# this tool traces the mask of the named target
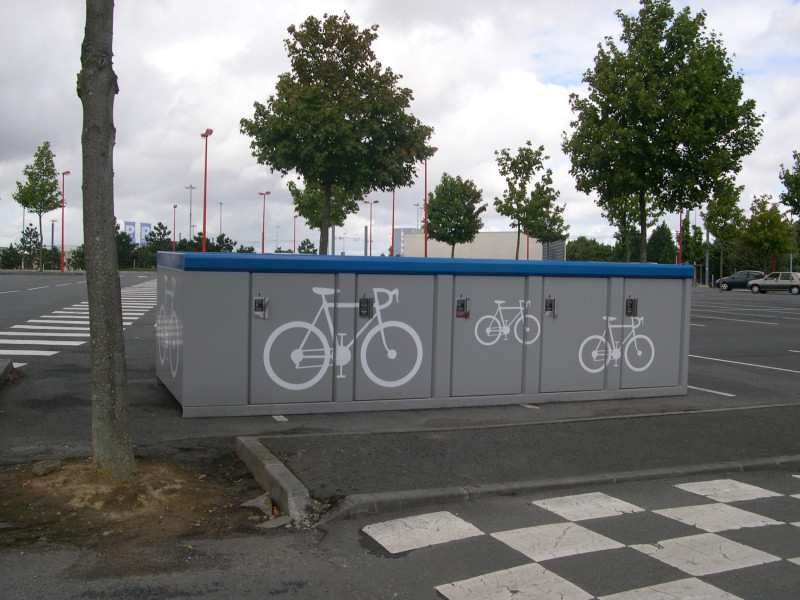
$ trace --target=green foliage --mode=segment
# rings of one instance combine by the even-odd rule
[[[676,244],[680,244],[682,239],[682,246],[679,253],[684,264],[698,264],[703,262],[705,257],[705,246],[702,229],[695,225],[691,225],[690,216],[687,212],[683,219],[681,231],[675,233]]]
[[[724,266],[725,252],[731,250],[734,242],[738,236],[744,220],[744,213],[738,203],[744,186],[737,187],[729,177],[720,181],[706,207],[706,211],[702,214],[706,228],[710,234],[716,239],[712,247],[719,253],[718,270],[719,278],[724,277]]]
[[[24,184],[16,182],[17,189],[12,196],[16,202],[30,212],[37,214],[39,221],[39,255],[38,260],[40,271],[42,267],[42,215],[61,206],[61,199],[58,188],[58,173],[55,168],[54,161],[54,155],[50,149],[50,143],[46,141],[35,151],[33,164],[26,165],[23,171],[26,180]]]
[[[40,264],[39,254],[41,249],[41,237],[38,229],[34,225],[29,224],[22,233],[20,244],[20,249],[23,255],[23,267],[33,268],[35,264]]]
[[[565,207],[554,204],[560,194],[552,188],[552,169],[544,169],[543,161],[550,158],[544,155],[544,145],[534,150],[530,141],[524,146],[519,148],[515,157],[506,149],[494,152],[501,176],[505,177],[507,186],[503,193],[503,199],[495,198],[494,205],[498,213],[511,218],[511,227],[517,229],[516,258],[519,258],[519,250],[521,233],[524,229],[541,242],[550,242],[565,239],[568,228],[564,225],[562,213]],[[528,186],[538,173],[541,173],[540,180],[534,183],[534,187],[529,193]]]
[[[60,270],[61,256],[60,248],[52,247],[44,247],[42,254],[42,269],[47,270]]]
[[[566,249],[566,260],[573,261],[608,262],[612,261],[613,257],[613,248],[609,245],[598,242],[585,236],[581,236],[569,242]]]
[[[23,254],[19,247],[15,247],[12,242],[7,248],[0,250],[0,269],[10,270],[13,269],[18,269],[22,268],[22,264]]]
[[[676,13],[668,0],[640,0],[641,8],[637,16],[629,16],[620,11],[616,13],[622,23],[621,48],[609,37],[599,49],[593,70],[588,70],[583,79],[590,89],[588,97],[570,96],[571,108],[578,118],[570,124],[574,129],[572,136],[564,135],[563,149],[570,156],[578,190],[588,193],[595,191],[605,204],[636,198],[636,216],[640,230],[640,261],[646,261],[647,219],[666,211],[690,210],[706,201],[719,181],[740,171],[742,158],[752,152],[760,140],[762,116],[755,114],[754,100],[742,100],[743,77],[733,73],[732,64],[719,37],[705,27],[706,12],[701,11],[693,17],[688,7]]]
[[[796,249],[796,231],[790,222],[781,212],[777,203],[772,202],[772,196],[765,194],[755,197],[751,206],[751,216],[740,235],[741,243],[766,260],[774,255],[792,252]]]
[[[275,249],[274,253],[278,254],[281,253],[293,253],[293,251],[291,248],[283,249],[279,246]]]
[[[666,222],[663,222],[655,228],[649,238],[647,248],[647,254],[649,261],[661,264],[674,264],[678,253],[678,249],[673,239],[672,232]]]
[[[790,169],[785,168],[782,163],[779,177],[786,190],[779,195],[781,203],[789,208],[792,215],[796,216],[800,215],[800,152],[793,150],[794,166]]]
[[[298,254],[316,254],[317,250],[313,243],[312,243],[310,239],[306,238],[301,241],[298,246]]]
[[[255,253],[255,248],[252,246],[239,246],[235,251],[235,253]]]
[[[482,193],[471,180],[462,180],[461,176],[453,177],[444,172],[442,179],[433,192],[429,193],[428,206],[428,236],[432,239],[448,244],[451,248],[451,257],[454,256],[455,245],[461,243],[468,243],[473,241],[483,224],[480,214],[486,210],[487,204],[480,205],[482,198]]]
[[[115,240],[117,252],[118,269],[129,269],[134,266],[135,252],[135,244],[130,235],[121,229],[119,223],[115,223]]]
[[[321,229],[324,210],[324,191],[317,184],[311,183],[306,184],[304,188],[299,188],[293,181],[289,181],[287,185],[293,200],[296,213],[303,217],[310,228]],[[329,214],[329,224],[338,227],[342,227],[348,214],[358,212],[363,195],[359,194],[350,194],[340,187],[334,187],[331,191]]]
[[[158,222],[145,237],[146,244],[135,249],[136,266],[143,268],[154,268],[156,265],[156,254],[160,251],[172,251],[172,233],[163,223]]]
[[[320,253],[327,253],[333,191],[337,187],[355,198],[374,190],[388,190],[409,185],[416,174],[416,164],[434,153],[427,144],[433,129],[422,124],[407,111],[413,98],[411,89],[398,87],[400,77],[378,62],[371,46],[377,36],[377,24],[363,30],[351,22],[346,12],[343,17],[325,14],[322,20],[310,16],[298,27],[290,25],[285,43],[292,70],[279,76],[275,94],[268,98],[266,105],[255,102],[254,118],[240,120],[240,131],[251,138],[251,147],[256,160],[285,175],[292,170],[300,174],[307,184],[313,184],[323,191],[323,207],[320,222]]]
[[[73,250],[66,262],[68,268],[72,270],[86,270],[85,246],[82,244]]]

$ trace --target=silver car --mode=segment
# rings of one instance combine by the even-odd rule
[[[769,291],[788,291],[794,295],[800,294],[800,273],[796,272],[774,272],[760,279],[756,279],[748,282],[748,288],[754,293],[766,293]]]

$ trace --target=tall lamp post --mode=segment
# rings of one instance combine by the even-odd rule
[[[427,257],[428,255],[428,230],[427,207],[428,203],[427,182],[427,158],[425,159],[424,178],[424,256]],[[430,149],[434,152],[438,150],[437,146]]]
[[[258,193],[263,197],[262,220],[262,240],[261,253],[264,254],[265,252],[265,212],[266,196],[270,194],[270,191],[267,191]]]
[[[418,231],[419,227],[419,211],[420,203],[416,202],[412,204],[414,205],[412,206],[416,207],[416,228]]]
[[[184,188],[189,190],[189,226],[190,224],[189,231],[189,240],[193,239],[193,233],[192,228],[193,230],[192,217],[192,190],[197,189],[194,185],[190,184]]]
[[[293,254],[296,254],[297,251],[296,246],[296,221],[298,217],[296,213],[293,217]]]
[[[176,214],[177,204],[173,204],[173,238],[172,251],[175,252],[176,248],[175,234],[176,224]]]
[[[65,197],[65,176],[70,174],[69,170],[62,172],[62,200],[61,231],[61,246],[60,269],[63,274],[64,271],[64,219]],[[23,229],[24,227],[24,217],[23,219]]]
[[[365,200],[361,202],[370,205],[370,215],[369,238],[369,255],[372,256],[372,208],[374,204],[379,203],[378,200],[369,201]]]
[[[207,189],[207,160],[208,138],[214,131],[208,127],[205,132],[201,133],[201,137],[205,139],[204,177],[204,185],[203,208],[203,223],[202,246],[202,252],[206,252],[206,211]]]

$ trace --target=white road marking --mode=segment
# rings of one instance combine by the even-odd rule
[[[58,353],[58,351],[29,350],[19,349],[0,349],[0,356],[50,356],[54,355]]]
[[[42,340],[38,339],[34,340],[27,339],[2,339],[2,345],[38,345],[61,346],[77,346],[85,344],[85,341],[67,340]]]
[[[694,355],[689,354],[689,358],[693,358],[738,365],[778,371],[791,373],[800,374],[800,371],[796,370],[782,368],[755,364],[709,357]]]
[[[727,397],[736,397],[735,394],[732,394],[724,392],[707,389],[689,385],[687,385],[687,388],[708,393],[719,395]]]
[[[484,535],[481,531],[471,524],[449,512],[442,511],[367,525],[361,530],[372,538],[389,552],[393,554],[467,538]]]

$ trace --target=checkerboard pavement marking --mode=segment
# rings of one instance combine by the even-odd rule
[[[435,591],[448,600],[471,600],[500,599],[619,600],[679,598],[701,598],[711,600],[734,600],[748,597],[736,595],[736,584],[724,579],[726,574],[777,563],[798,572],[789,576],[800,580],[800,523],[795,516],[800,513],[800,494],[785,494],[732,479],[717,479],[677,484],[673,486],[698,502],[662,509],[647,510],[608,494],[598,492],[553,497],[529,502],[530,506],[545,511],[556,522],[502,531],[484,531],[454,514],[444,511],[377,523],[364,527],[362,531],[392,555],[432,547],[446,551],[447,545],[469,538],[495,540],[521,554],[520,562],[507,568],[435,586]],[[584,577],[582,581],[569,581],[576,561],[594,559],[610,552],[627,553],[625,557],[650,563],[661,579],[636,588],[607,590],[617,584],[608,580],[596,586]],[[624,518],[661,519],[660,523],[673,522],[685,535],[664,539],[656,537],[646,543],[625,543],[625,534],[614,540],[614,527]],[[778,537],[793,540],[782,553],[768,547],[756,548],[732,537],[745,529],[748,534],[763,533],[764,540]],[[769,516],[756,513],[764,502],[780,502],[788,517],[782,521],[775,513],[777,505],[770,505]],[[559,561],[572,561],[572,570],[563,568]],[[719,588],[720,577],[728,590]],[[653,531],[669,531],[662,526]]]

